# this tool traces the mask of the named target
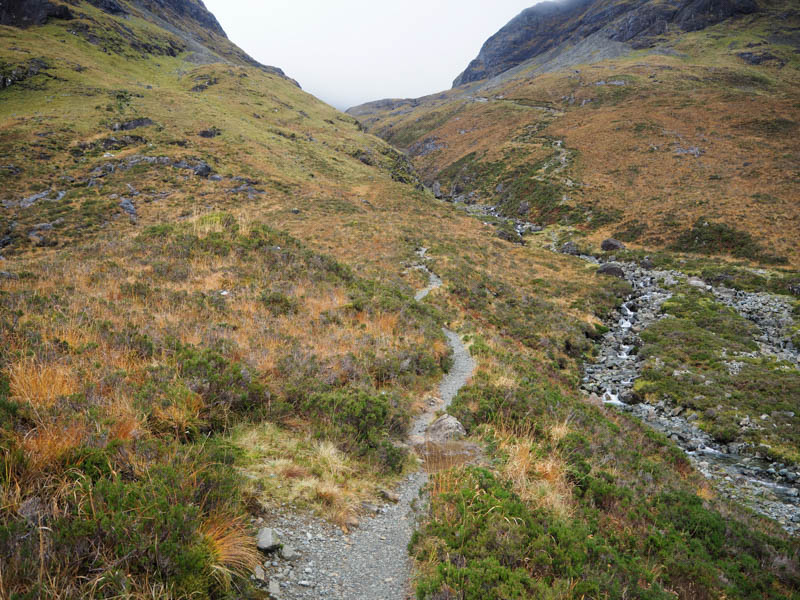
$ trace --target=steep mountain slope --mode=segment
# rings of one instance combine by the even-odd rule
[[[733,17],[757,12],[758,6],[755,0],[690,0],[658,2],[643,0],[620,2],[613,0],[568,0],[560,2],[545,1],[525,10],[485,43],[478,56],[454,82],[454,87],[498,75],[528,60],[555,49],[580,42],[591,36],[609,41],[628,43],[633,49],[656,46],[670,30],[697,31]]]
[[[800,262],[796,196],[798,153],[796,130],[800,119],[798,104],[798,10],[793,3],[770,1],[761,3],[757,12],[729,19],[704,29],[683,33],[680,27],[696,30],[697,19],[683,20],[638,50],[614,39],[616,30],[632,16],[626,12],[595,32],[594,14],[606,7],[604,2],[569,4],[569,15],[560,7],[555,16],[570,35],[538,30],[540,19],[556,9],[533,7],[533,27],[525,28],[517,18],[507,32],[484,47],[486,75],[516,65],[493,78],[471,81],[485,72],[484,67],[468,70],[470,84],[423,99],[357,107],[349,111],[377,134],[408,151],[429,186],[439,181],[443,195],[499,206],[508,216],[524,216],[537,223],[573,223],[596,241],[612,233],[657,249],[691,237],[696,222],[717,222],[744,241],[748,235],[763,249],[740,252],[739,256],[767,262]],[[728,253],[732,248],[721,240],[706,245],[680,241],[681,249]],[[520,63],[514,35],[528,39],[536,56]],[[614,3],[615,9],[637,5],[637,10],[661,10],[670,3]],[[553,178],[546,172],[549,164],[563,156],[567,161]],[[695,6],[690,3],[669,13],[677,19]],[[726,14],[711,10],[712,22]]]
[[[635,597],[786,598],[799,593],[798,548],[790,528],[752,512],[709,484],[671,440],[579,393],[582,367],[605,330],[601,323],[631,289],[624,281],[596,274],[596,266],[549,249],[558,228],[540,233],[526,245],[432,197],[405,156],[346,116],[309,95],[278,71],[258,65],[227,39],[201,3],[187,0],[3,2],[0,37],[0,598],[264,598],[279,585],[279,597],[313,597],[330,586],[304,546],[276,555],[274,539],[256,552],[255,531],[288,516],[302,523],[308,510],[349,532],[381,510],[393,487],[418,469],[405,437],[412,416],[437,405],[431,398],[453,361],[443,327],[460,334],[478,366],[452,404],[475,446],[486,446],[483,467],[439,464],[430,490],[431,510],[413,541],[419,598]],[[697,326],[733,328],[738,346],[750,349],[752,331],[731,317],[709,324],[704,312]],[[796,385],[779,365],[761,364],[757,374],[776,385]],[[417,302],[415,292],[429,283],[419,255],[444,284]],[[291,534],[324,554],[327,542],[298,529]],[[650,370],[649,388],[659,386],[659,371]],[[264,581],[265,568],[281,580]]]

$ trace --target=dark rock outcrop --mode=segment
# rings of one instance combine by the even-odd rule
[[[522,63],[566,44],[573,45],[596,33],[611,41],[628,43],[636,49],[651,46],[657,36],[663,35],[671,27],[686,31],[697,31],[732,17],[752,13],[758,10],[757,0],[668,0],[660,3],[649,0],[630,0],[624,3],[613,0],[566,0],[557,2],[551,1],[542,2],[522,12],[488,40],[482,48],[478,56],[454,82],[455,87],[498,75]]]
[[[56,4],[46,0],[4,0],[0,5],[0,25],[12,26],[21,28],[45,24],[50,18],[70,19],[74,16],[67,6]]]
[[[290,78],[279,68],[261,64],[230,42],[216,18],[205,6],[202,0],[129,0],[125,3],[118,0],[87,0],[88,3],[113,16],[126,18],[131,15],[145,19],[181,38],[185,41],[200,63],[216,62],[220,60],[257,67],[268,73],[282,77],[299,86],[296,81]],[[22,28],[45,24],[50,18],[69,19],[82,16],[79,3],[75,0],[66,0],[62,3],[51,0],[0,0],[0,25],[4,25]],[[153,53],[153,48],[149,42],[136,39],[131,34],[130,45],[137,50]],[[97,40],[88,24],[79,21],[75,27],[92,44]],[[187,48],[181,47],[160,52],[174,56]],[[123,28],[129,35],[131,30]]]
[[[125,122],[116,123],[111,126],[112,131],[128,131],[142,127],[146,127],[151,126],[155,124],[150,118],[139,118]]]
[[[597,274],[598,274],[616,277],[623,279],[625,279],[625,274],[620,264],[616,263],[606,263],[597,270]]]
[[[203,29],[214,33],[223,37],[227,37],[221,26],[212,13],[208,11],[201,0],[134,0],[135,5],[160,16],[171,22],[181,22],[192,21],[197,24]],[[116,5],[116,0],[93,0],[96,4],[112,2]]]
[[[610,238],[603,241],[601,247],[602,251],[616,251],[625,249],[625,244],[619,241],[612,238]]]

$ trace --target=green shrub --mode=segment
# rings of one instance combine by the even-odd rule
[[[277,291],[263,291],[260,297],[261,302],[265,305],[272,314],[276,316],[283,316],[296,313],[298,309],[298,304],[297,300]]]
[[[399,398],[383,393],[370,393],[360,390],[346,389],[315,394],[307,398],[301,405],[302,410],[309,415],[319,431],[342,442],[348,448],[363,454],[372,454],[383,460],[385,465],[392,469],[397,469],[406,456],[397,448],[390,448],[390,436],[403,436],[409,424],[409,416],[406,410],[400,406]]]
[[[723,223],[713,223],[702,217],[695,222],[692,228],[681,233],[672,246],[673,250],[705,254],[729,254],[733,256],[770,264],[784,264],[788,263],[788,258],[773,255],[764,250],[752,237],[749,233],[739,231]]]

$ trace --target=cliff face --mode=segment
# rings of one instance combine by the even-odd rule
[[[19,27],[26,27],[44,24],[50,18],[70,19],[72,15],[68,7],[61,4],[55,4],[46,0],[3,0],[0,4],[0,25]]]
[[[735,16],[754,12],[759,9],[755,0],[629,0],[621,2],[614,0],[569,0],[562,2],[545,1],[525,10],[494,35],[485,43],[478,56],[454,82],[455,87],[494,76],[566,43],[576,43],[594,33],[601,32],[611,41],[626,42],[637,48],[650,46],[658,36],[673,28],[685,31],[696,31]]]

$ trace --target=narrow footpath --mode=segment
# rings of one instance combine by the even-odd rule
[[[476,365],[458,334],[444,328],[447,342],[453,354],[453,366],[440,383],[438,398],[432,399],[413,423],[407,440],[423,461],[424,468],[407,476],[395,490],[386,492],[384,505],[365,506],[372,514],[362,519],[359,527],[349,534],[328,522],[309,514],[294,514],[284,509],[274,509],[262,523],[283,546],[279,551],[267,556],[263,567],[256,570],[255,579],[276,599],[299,600],[326,598],[340,600],[401,600],[413,598],[414,594],[411,584],[412,561],[408,553],[408,544],[425,505],[422,490],[428,479],[428,472],[444,466],[476,460],[480,457],[480,449],[472,444],[453,439],[432,435],[432,425],[452,425],[452,419],[447,417],[437,419],[437,413],[445,410],[472,375]],[[422,301],[434,290],[442,286],[442,280],[427,267],[426,248],[417,251],[421,263],[413,267],[428,274],[429,284],[415,295],[416,301]]]

